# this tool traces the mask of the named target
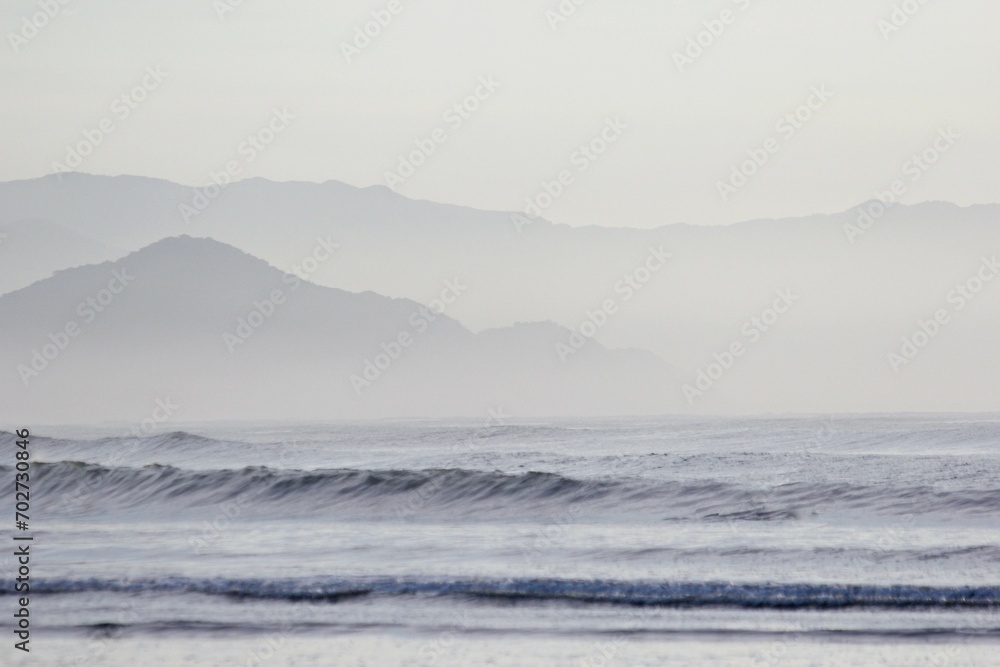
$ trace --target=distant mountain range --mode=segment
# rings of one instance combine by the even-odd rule
[[[625,378],[626,359],[644,359],[671,378],[666,385],[645,384],[615,401],[592,405],[588,388],[575,403],[550,396],[548,406],[561,413],[677,412],[993,411],[1000,395],[1000,281],[987,282],[959,308],[948,296],[976,276],[1000,249],[1000,205],[960,207],[942,202],[884,208],[874,201],[842,213],[714,227],[675,224],[653,229],[565,226],[511,212],[492,212],[408,199],[383,187],[357,188],[340,183],[278,183],[252,178],[226,186],[195,189],[156,179],[66,174],[0,185],[0,261],[4,262],[0,291],[13,291],[58,270],[122,257],[125,252],[146,248],[131,262],[160,247],[156,242],[182,235],[214,239],[276,266],[267,282],[282,288],[281,271],[305,281],[412,307],[430,304],[452,279],[467,287],[442,318],[471,343],[441,342],[451,355],[489,343],[510,348],[500,368],[534,370],[551,362],[559,372],[589,374],[582,361],[600,353]],[[225,312],[228,319],[211,323],[215,333],[257,297],[236,287],[223,303],[206,306],[211,313]],[[359,346],[342,357],[363,361],[378,348],[383,329],[358,322]],[[454,401],[443,392],[433,410],[453,404],[452,414],[479,413],[478,398],[466,397],[462,377]],[[39,284],[31,286],[35,301],[28,323],[51,310]],[[386,394],[384,415],[402,414],[409,404],[386,388]],[[941,309],[948,318],[931,336],[921,332]],[[160,298],[172,299],[170,280],[161,276]],[[241,350],[267,339],[264,327]],[[0,322],[7,323],[7,298],[0,300]],[[546,346],[510,351],[546,339]],[[221,285],[242,279],[219,274]],[[639,400],[653,385],[655,398]],[[570,341],[585,342],[577,354]]]
[[[485,421],[491,409],[509,415],[636,414],[678,411],[677,371],[648,352],[610,351],[593,342],[575,352],[573,363],[563,363],[552,350],[569,332],[552,324],[521,325],[474,334],[447,315],[448,304],[464,297],[465,284],[449,279],[429,304],[317,286],[214,240],[180,237],[161,240],[117,261],[72,268],[0,298],[2,418],[53,422],[138,420],[164,402],[177,406],[176,420],[481,416]]]

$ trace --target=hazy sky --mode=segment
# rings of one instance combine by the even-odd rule
[[[561,223],[648,227],[674,222],[708,224],[848,209],[903,178],[906,202],[942,199],[964,204],[995,202],[1000,148],[1000,42],[996,37],[1000,6],[995,0],[836,0],[716,0],[701,2],[637,0],[534,1],[400,0],[322,2],[318,0],[132,0],[71,0],[35,34],[21,20],[43,11],[37,1],[7,0],[0,7],[5,43],[0,49],[0,119],[2,126],[0,180],[29,178],[52,172],[70,147],[98,135],[102,118],[112,128],[77,169],[100,174],[141,174],[200,186],[232,160],[244,175],[281,180],[341,180],[358,186],[387,183],[385,173],[439,128],[434,153],[395,189],[408,196],[502,210],[521,210],[565,169],[570,176],[544,216]],[[724,201],[717,187],[739,163],[770,146],[767,162]],[[932,146],[940,129],[960,135],[927,171],[903,163]],[[373,12],[392,18],[365,47],[344,55]],[[603,133],[613,141],[593,160],[575,151]],[[797,126],[778,121],[811,99],[814,107]],[[448,110],[478,90],[480,97],[465,118]],[[701,36],[702,52],[679,66],[675,56],[710,29]],[[261,150],[243,142],[260,132],[274,141]],[[140,103],[118,100],[145,79]],[[561,4],[576,9],[565,21],[552,22]],[[274,109],[286,109],[294,118],[274,119]],[[829,91],[825,101],[812,90]],[[165,72],[159,81],[146,72]]]

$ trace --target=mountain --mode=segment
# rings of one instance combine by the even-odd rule
[[[426,303],[317,286],[215,240],[176,237],[159,241],[116,261],[69,269],[0,298],[0,386],[5,397],[2,417],[15,421],[63,423],[142,419],[164,414],[163,404],[173,406],[170,418],[186,421],[240,419],[329,419],[424,416],[476,416],[485,419],[492,408],[516,416],[661,413],[678,410],[677,370],[647,352],[609,350],[589,340],[563,362],[555,347],[571,333],[553,324],[526,324],[474,334],[446,314],[450,305],[466,297],[467,285],[451,277],[441,282],[436,298]]]
[[[1000,249],[1000,205],[958,206],[941,202],[884,207],[870,200],[848,211],[714,227],[673,224],[654,229],[573,227],[497,212],[411,200],[382,187],[358,188],[340,183],[278,183],[251,178],[216,189],[195,189],[149,178],[66,175],[0,184],[0,221],[43,218],[111,245],[130,248],[180,233],[216,239],[325,286],[429,303],[446,280],[458,277],[469,289],[446,313],[475,332],[507,327],[519,322],[547,321],[577,330],[593,328],[593,339],[606,347],[644,349],[684,369],[676,393],[689,384],[690,410],[713,412],[995,411],[1000,387],[1000,353],[993,341],[1000,328],[1000,281],[985,282],[972,299],[954,296]],[[913,336],[923,343],[922,324],[943,308],[949,321],[912,354]],[[780,292],[791,295],[794,304],[772,322],[772,307]],[[605,318],[598,310],[610,298],[616,311]],[[743,345],[743,352],[729,363],[728,349]],[[671,255],[660,267],[656,256]]]

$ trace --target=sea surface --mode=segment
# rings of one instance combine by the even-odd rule
[[[13,555],[14,435],[0,434],[1,516],[0,664],[89,665],[571,666],[646,665],[1000,665],[1000,416],[916,415],[522,421],[495,414],[482,420],[176,425],[139,437],[122,427],[35,427],[31,439],[31,654],[13,650],[16,564]]]

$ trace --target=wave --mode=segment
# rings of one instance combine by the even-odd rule
[[[412,632],[415,628],[408,623],[392,622],[354,621],[347,619],[289,623],[260,621],[254,622],[237,622],[172,619],[125,624],[115,623],[94,623],[63,626],[46,625],[47,633],[63,632],[78,633],[95,638],[117,638],[126,633],[188,637],[195,634],[218,635],[222,633],[255,637],[272,633],[280,634],[292,628],[299,635],[308,634],[329,637],[331,633],[350,634],[380,631],[385,632]],[[771,638],[780,641],[789,639],[789,630],[763,628],[705,627],[674,628],[661,626],[600,629],[591,627],[585,630],[548,627],[541,629],[536,625],[525,629],[536,635],[544,634],[550,637],[564,637],[578,641],[582,633],[598,639],[605,637],[610,641],[627,637],[653,637],[704,638],[715,640],[722,638],[759,640]],[[965,645],[977,640],[992,642],[1000,635],[1000,628],[979,628],[933,626],[910,628],[803,629],[795,631],[796,637],[840,641],[855,639],[886,641],[927,641],[931,639],[960,638]],[[459,626],[466,632],[475,632],[477,636],[509,637],[511,630],[507,628]],[[455,625],[448,621],[435,623],[422,621],[420,630],[434,630],[439,633],[455,632]]]
[[[515,474],[457,469],[403,470],[289,470],[260,467],[214,470],[190,470],[156,464],[139,467],[110,467],[79,462],[32,463],[33,505],[59,514],[149,508],[159,512],[204,507],[216,510],[219,503],[235,503],[249,514],[276,511],[295,516],[381,517],[403,519],[424,514],[473,515],[514,517],[554,515],[588,517],[633,515],[648,520],[755,521],[786,521],[827,512],[859,510],[889,516],[945,513],[949,516],[982,517],[1000,514],[1000,489],[941,490],[930,487],[896,487],[853,485],[838,483],[795,483],[762,490],[731,483],[625,478],[579,479],[540,471]],[[0,465],[0,488],[13,489],[13,467]]]
[[[961,452],[976,452],[992,456],[1000,429],[1000,414],[960,415],[888,414],[796,417],[751,417],[739,418],[682,416],[651,418],[612,418],[585,420],[528,421],[486,426],[470,420],[387,420],[376,422],[299,423],[292,427],[287,423],[261,423],[254,429],[226,430],[238,439],[203,436],[186,430],[147,434],[135,423],[108,437],[63,438],[32,433],[33,444],[131,446],[138,440],[145,444],[174,446],[220,444],[254,446],[244,440],[248,432],[272,434],[271,445],[279,445],[290,437],[325,442],[355,437],[366,441],[372,437],[448,447],[458,441],[495,440],[510,443],[560,444],[610,440],[620,444],[647,443],[658,449],[667,440],[674,451],[805,453],[872,454],[884,453],[922,455]],[[0,447],[16,440],[14,433],[0,429]]]
[[[234,444],[248,446],[244,443],[216,439],[180,430],[147,435],[137,430],[122,435],[110,436],[93,439],[68,439],[31,434],[32,447],[50,447],[61,453],[77,451],[115,451],[123,448],[145,451],[152,451],[168,446],[172,451],[199,448],[212,445],[230,445]],[[13,433],[0,430],[0,445],[9,445],[18,439]]]
[[[116,580],[102,579],[41,579],[32,581],[31,593],[44,595],[106,592],[132,594],[142,593],[195,594],[252,600],[300,601],[338,603],[358,598],[414,596],[470,599],[486,602],[544,602],[665,607],[716,607],[766,609],[835,609],[858,608],[909,609],[995,609],[1000,607],[1000,586],[975,586],[941,587],[902,585],[860,585],[789,583],[744,584],[724,582],[677,582],[512,578],[436,579],[412,578],[365,578],[354,579],[330,577],[287,579],[204,579],[171,577],[159,579]],[[0,593],[10,595],[14,585],[11,581]]]
[[[146,436],[133,435],[118,437],[108,437],[92,441],[99,444],[119,445],[130,440],[140,440],[145,444],[152,446],[175,446],[180,445],[201,446],[209,444],[227,444],[226,441],[219,440],[183,431],[172,431],[164,433]]]

